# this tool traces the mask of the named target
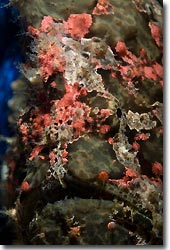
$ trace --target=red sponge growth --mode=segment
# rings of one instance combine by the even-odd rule
[[[97,15],[105,15],[109,14],[113,12],[113,8],[112,4],[108,3],[110,2],[106,0],[98,0],[98,2],[95,8],[94,9],[92,14]]]
[[[158,162],[154,162],[152,165],[152,171],[156,176],[160,176],[163,175],[163,168],[162,164]]]
[[[65,66],[65,60],[62,55],[62,49],[55,44],[50,42],[47,42],[45,46],[40,50],[39,55],[40,70],[44,81],[47,81],[49,77],[50,76],[54,73],[60,72],[64,72]]]
[[[39,29],[43,32],[48,32],[54,22],[52,17],[50,16],[45,16],[42,21],[41,24],[41,28]]]
[[[128,51],[128,50],[125,43],[122,41],[118,41],[115,48],[117,53],[121,56],[123,56],[127,55]]]
[[[158,47],[162,49],[163,45],[162,44],[162,32],[160,28],[160,27],[155,24],[151,22],[149,24],[149,28],[150,26],[152,36],[156,43]]]
[[[69,19],[64,24],[64,26],[67,32],[74,38],[83,38],[89,31],[89,27],[91,26],[92,22],[92,18],[90,14],[82,13],[84,14],[74,14],[70,15]]]

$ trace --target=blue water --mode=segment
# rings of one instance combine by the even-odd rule
[[[9,125],[7,118],[9,111],[7,103],[10,98],[12,97],[11,82],[17,79],[19,75],[18,65],[21,60],[20,46],[18,41],[19,33],[21,28],[19,16],[19,12],[15,8],[11,7],[6,7],[3,5],[7,5],[8,1],[7,0],[1,1],[0,2],[0,38],[1,36],[0,43],[0,135],[8,136],[12,136],[12,130]],[[6,147],[5,143],[0,142],[0,157],[5,153]]]
[[[7,136],[13,136],[13,129],[9,126],[8,121],[8,115],[10,111],[8,107],[8,101],[13,95],[11,88],[11,83],[18,78],[20,73],[18,67],[19,64],[22,60],[21,50],[19,40],[21,33],[22,27],[21,20],[19,17],[19,13],[16,8],[7,6],[9,0],[0,0],[0,135]],[[1,165],[4,154],[7,148],[7,146],[5,142],[0,141],[0,181],[1,179]]]

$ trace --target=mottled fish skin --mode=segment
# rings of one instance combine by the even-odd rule
[[[73,1],[69,0],[47,1],[43,0],[25,1],[12,0],[11,2],[21,10],[21,15],[26,17],[29,24],[29,38],[32,42],[30,46],[30,63],[26,64],[23,69],[24,76],[13,84],[15,95],[12,102],[16,104],[12,107],[11,124],[18,117],[18,135],[8,154],[9,180],[13,190],[12,202],[14,210],[8,210],[8,214],[15,222],[17,235],[14,244],[25,245],[163,245],[163,226],[162,163],[162,129],[161,131],[162,101],[161,58],[162,54],[160,37],[156,37],[157,44],[152,36],[149,25],[149,21],[156,21],[156,25],[161,23],[161,15],[155,0],[150,1],[126,0],[109,0],[110,8],[103,11],[112,13],[96,15],[94,9],[97,4],[106,4],[107,0],[98,1],[90,0]],[[87,23],[84,32],[75,37],[68,27],[76,23],[69,21],[75,19],[81,21],[82,16]],[[89,31],[86,38],[81,36]]]

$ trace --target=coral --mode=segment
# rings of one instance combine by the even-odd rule
[[[31,24],[30,15],[28,19],[29,24],[28,29],[31,46],[28,61],[23,67],[25,86],[24,91],[30,93],[25,100],[18,103],[23,105],[22,112],[20,107],[17,124],[18,128],[15,146],[11,146],[11,156],[8,160],[9,170],[9,182],[18,190],[15,195],[16,209],[15,219],[19,236],[17,240],[21,244],[67,244],[88,245],[97,244],[102,245],[119,244],[136,245],[155,245],[162,244],[162,161],[162,96],[163,90],[162,77],[163,73],[162,62],[161,32],[155,26],[151,26],[150,19],[143,17],[143,7],[135,1],[111,1],[86,1],[70,2],[67,11],[64,2],[61,9],[61,1],[58,1],[58,9],[50,15],[43,12],[44,16],[40,23],[40,15],[35,18],[36,25]],[[19,6],[26,6],[23,10],[27,15],[29,3],[24,5],[23,1],[12,1]],[[56,6],[51,1],[47,3],[41,0],[40,8]]]

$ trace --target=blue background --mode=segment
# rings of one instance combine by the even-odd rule
[[[22,59],[21,54],[21,50],[19,44],[19,38],[21,35],[21,24],[19,16],[19,12],[13,7],[3,6],[8,4],[8,0],[1,0],[0,3],[0,61],[0,135],[7,136],[11,136],[13,132],[8,123],[8,119],[7,119],[9,111],[7,103],[10,98],[12,97],[11,82],[15,80],[19,77],[19,73],[18,66]],[[6,145],[4,142],[0,142],[0,159],[1,161],[6,149]]]
[[[12,98],[11,82],[15,80],[19,77],[19,73],[18,66],[22,60],[21,51],[19,44],[19,37],[21,37],[22,31],[22,27],[21,20],[19,17],[19,12],[13,7],[8,7],[8,0],[0,0],[0,136],[10,136],[14,133],[12,129],[8,123],[8,113],[9,115],[8,100]],[[0,187],[0,245],[11,245],[15,236],[11,220],[9,216],[5,214],[3,205],[2,204],[2,200],[1,193],[2,195],[1,184]],[[0,141],[0,185],[1,183],[1,168],[3,157],[7,148],[7,146],[5,142]]]

